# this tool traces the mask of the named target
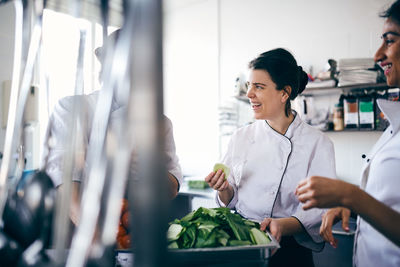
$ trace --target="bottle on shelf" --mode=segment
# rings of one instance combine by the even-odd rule
[[[341,95],[341,96],[338,103],[335,104],[333,112],[333,130],[336,131],[340,131],[344,130],[344,121],[343,102],[343,95]]]

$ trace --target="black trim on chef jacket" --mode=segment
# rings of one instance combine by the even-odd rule
[[[280,243],[281,247],[271,258],[269,262],[269,267],[277,267],[290,265],[295,264],[300,267],[314,267],[314,264],[311,249],[304,247],[297,243],[297,242],[293,236],[294,235],[282,237]],[[269,124],[265,119],[265,121],[270,128],[274,131],[288,140],[290,144],[290,151],[286,161],[285,167],[281,177],[277,192],[276,192],[273,204],[271,210],[270,217],[273,218],[273,211],[280,189],[283,179],[287,169],[289,159],[291,155],[293,149],[293,145],[290,139],[285,135],[291,124],[295,121],[295,117],[284,134],[282,134],[277,131],[272,127]],[[308,234],[305,228],[298,218],[291,216],[299,221],[299,222],[304,231]]]
[[[265,120],[266,124],[274,131],[278,134],[286,138],[289,142],[291,147],[290,150],[289,154],[287,158],[284,170],[280,179],[280,182],[277,191],[276,190],[274,201],[271,210],[270,215],[271,219],[273,215],[273,211],[277,198],[283,179],[283,177],[286,171],[288,164],[289,159],[291,155],[293,146],[291,140],[287,137],[285,135],[291,124],[294,122],[296,115],[295,115],[294,119],[293,119],[288,128],[284,134],[282,134],[277,131],[272,127],[271,127],[267,121],[268,120]]]

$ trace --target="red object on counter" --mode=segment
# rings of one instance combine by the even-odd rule
[[[129,218],[130,214],[129,211],[128,202],[127,198],[122,200],[121,213],[120,220],[116,238],[117,242],[117,248],[120,249],[127,249],[131,247],[131,241],[129,227]]]

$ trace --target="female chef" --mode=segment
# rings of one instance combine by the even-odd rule
[[[275,238],[280,241],[281,249],[276,252],[269,262],[270,266],[313,266],[311,249],[316,250],[322,249],[323,245],[322,239],[319,235],[319,228],[321,221],[322,210],[313,210],[305,212],[293,193],[299,181],[312,174],[335,176],[335,170],[334,149],[331,141],[319,131],[304,123],[291,107],[291,101],[304,90],[308,80],[307,75],[288,51],[278,48],[261,54],[249,63],[250,70],[247,93],[256,121],[250,125],[238,129],[233,135],[223,162],[231,171],[226,181],[223,171],[211,172],[205,179],[211,187],[218,191],[217,202],[220,206],[225,206],[235,210],[241,215],[247,219],[260,222],[262,231],[268,229]]]
[[[296,189],[296,193],[300,201],[305,203],[304,210],[316,207],[332,208],[324,215],[321,230],[321,236],[335,248],[337,243],[332,234],[332,224],[338,220],[343,219],[343,228],[348,231],[348,221],[350,214],[350,210],[359,215],[357,223],[357,230],[354,240],[353,266],[400,266],[400,196],[399,192],[400,184],[400,102],[395,102],[379,99],[378,104],[388,120],[391,124],[382,135],[365,159],[365,164],[362,171],[361,182],[361,188],[345,182],[322,177],[310,177],[300,183]],[[400,87],[400,1],[396,0],[382,15],[385,19],[382,37],[382,44],[376,52],[374,60],[382,66],[389,86]]]

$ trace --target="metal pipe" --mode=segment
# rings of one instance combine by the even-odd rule
[[[105,142],[111,107],[113,96],[113,90],[121,76],[120,69],[125,70],[128,65],[130,36],[130,31],[122,31],[117,41],[113,57],[111,56],[113,47],[107,44],[107,48],[104,65],[104,84],[97,101],[96,107],[87,155],[88,169],[88,173],[87,182],[84,186],[81,204],[81,221],[73,237],[70,254],[68,257],[66,266],[83,266],[86,262],[92,240],[94,235],[101,206],[100,201],[105,181],[106,169],[107,162],[105,156]]]
[[[128,2],[129,16],[133,17],[133,35],[131,69],[131,93],[129,105],[129,123],[133,128],[132,138],[135,138],[135,150],[138,156],[138,168],[136,177],[130,177],[129,186],[129,202],[131,213],[132,242],[136,245],[134,261],[134,266],[162,266],[165,262],[166,205],[167,201],[167,183],[163,152],[164,143],[163,130],[162,44],[162,0],[133,0]]]
[[[78,158],[82,154],[84,133],[87,128],[87,124],[86,117],[81,115],[85,113],[81,103],[75,99],[72,106],[72,114],[71,125],[69,125],[70,133],[67,135],[69,140],[65,140],[69,145],[63,157],[62,176],[62,190],[58,190],[56,206],[53,227],[53,243],[55,250],[55,258],[58,263],[64,262],[64,255],[67,244],[69,233],[69,219],[71,198],[72,186],[72,178],[77,160],[85,160]],[[83,92],[83,74],[84,56],[86,37],[86,32],[83,30],[80,31],[80,38],[78,58],[76,74],[75,89],[75,95],[81,95]],[[85,166],[83,162],[77,165]]]
[[[4,150],[4,156],[1,167],[0,174],[0,219],[2,217],[7,197],[7,179],[11,171],[10,168],[12,156],[21,139],[21,129],[23,126],[23,118],[26,101],[29,93],[33,70],[37,55],[40,48],[43,7],[43,2],[39,1],[33,1],[34,7],[34,24],[28,51],[27,59],[21,83],[20,90],[18,90],[18,84],[20,67],[21,56],[22,38],[22,23],[17,21],[14,60],[12,88],[6,134]],[[21,15],[16,7],[17,14],[17,20]]]

